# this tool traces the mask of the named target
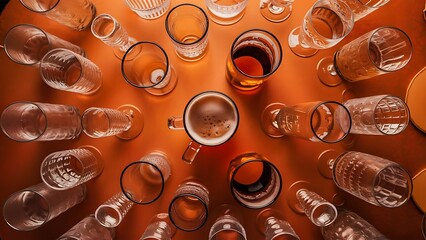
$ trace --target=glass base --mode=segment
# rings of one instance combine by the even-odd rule
[[[208,43],[203,53],[198,56],[194,57],[195,58],[190,58],[181,54],[176,50],[175,51],[177,56],[184,61],[189,62],[195,62],[200,60],[207,54],[208,48]]]
[[[309,190],[312,189],[312,184],[306,181],[298,181],[294,183],[293,183],[288,190],[287,193],[286,197],[287,203],[292,210],[297,213],[304,214],[304,211],[298,200],[296,195],[297,191],[301,189],[305,189]]]
[[[333,58],[331,57],[326,57],[319,61],[317,65],[317,74],[320,81],[325,85],[331,87],[337,86],[341,84],[342,82],[341,78],[338,76],[334,69],[333,64]]]
[[[144,122],[143,117],[139,109],[132,105],[123,105],[118,108],[118,110],[123,112],[130,116],[131,116],[132,120],[131,128],[128,130],[119,134],[115,135],[117,137],[124,140],[129,140],[135,138],[141,133],[144,126]]]
[[[243,9],[238,15],[228,18],[222,18],[217,16],[210,11],[210,9],[208,9],[209,17],[212,21],[220,25],[225,25],[223,26],[230,25],[234,24],[241,20],[245,12]]]
[[[332,179],[332,161],[333,161],[340,155],[337,151],[333,149],[328,149],[330,150],[326,150],[320,154],[318,158],[317,167],[321,175],[326,178]]]
[[[310,57],[316,54],[319,51],[316,49],[310,48],[306,48],[301,45],[299,41],[299,36],[301,29],[300,27],[296,27],[298,28],[293,29],[289,35],[288,39],[288,43],[291,50],[294,54],[300,57]]]
[[[279,7],[275,6],[271,3],[260,3],[262,4],[260,7],[260,12],[264,18],[271,22],[278,23],[278,22],[282,22],[289,18],[292,12],[292,5],[291,5],[284,7]]]
[[[259,232],[263,235],[265,234],[266,226],[266,220],[271,217],[274,217],[278,219],[284,219],[284,217],[282,213],[275,209],[269,208],[268,209],[262,210],[256,217],[256,227]]]
[[[151,87],[144,88],[145,91],[151,94],[156,96],[160,96],[165,95],[173,91],[177,85],[178,77],[173,67],[171,65],[170,70],[170,76],[168,82],[166,83],[167,84],[161,83],[155,86]]]
[[[269,105],[263,110],[263,111],[261,115],[261,125],[263,130],[268,136],[276,138],[285,136],[284,135],[279,129],[278,126],[279,125],[274,125],[274,121],[277,124],[275,118],[276,114],[278,114],[279,110],[285,106],[284,104],[280,103],[273,103]]]

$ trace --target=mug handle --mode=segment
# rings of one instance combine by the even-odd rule
[[[193,141],[191,141],[188,145],[187,149],[185,151],[182,156],[182,160],[187,163],[190,164],[192,163],[200,149],[201,149],[202,145],[197,143]]]
[[[168,128],[172,130],[179,130],[184,129],[184,125],[183,118],[181,117],[170,117],[168,120]]]

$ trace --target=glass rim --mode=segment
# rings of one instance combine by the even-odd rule
[[[113,228],[119,226],[123,219],[122,213],[121,215],[120,212],[117,206],[113,205],[103,204],[100,205],[99,205],[97,209],[96,209],[94,214],[95,218],[99,223],[101,225],[108,228]],[[98,214],[102,208],[106,209],[110,209],[116,212],[119,219],[118,220],[115,224],[108,225],[103,221],[101,222],[98,218]]]
[[[404,108],[407,113],[407,123],[399,132],[392,134],[383,132],[381,129],[377,128],[378,125],[376,121],[376,118],[373,118],[374,125],[377,129],[378,131],[384,135],[396,135],[402,133],[408,126],[409,121],[410,123],[410,111],[408,105],[405,103],[406,102],[397,96],[393,95],[388,95],[384,94],[386,95],[381,95],[371,96],[374,97],[380,98],[377,102],[374,108],[374,111],[376,111],[378,107],[378,103],[379,103],[383,100],[388,98],[393,99],[397,101],[402,104]]]
[[[204,226],[207,221],[208,217],[208,206],[206,202],[205,202],[203,198],[195,194],[191,193],[180,193],[182,194],[175,195],[171,201],[168,208],[168,212],[169,218],[173,225],[177,228],[183,231],[190,232],[196,231],[197,230]],[[182,228],[181,226],[178,226],[172,216],[173,216],[172,211],[171,211],[174,204],[178,199],[179,199],[184,197],[190,197],[195,198],[200,202],[201,202],[205,210],[205,216],[204,218],[197,227],[189,229]]]
[[[282,190],[282,185],[283,183],[281,174],[278,169],[273,163],[266,159],[261,159],[262,156],[256,153],[257,155],[254,156],[258,159],[252,159],[239,163],[234,169],[233,168],[229,174],[228,172],[229,178],[229,185],[233,198],[240,204],[245,207],[249,209],[260,209],[265,208],[269,206],[275,202],[278,198],[279,197]],[[276,174],[278,176],[276,180],[277,180],[279,184],[277,193],[275,194],[277,195],[272,198],[272,200],[263,205],[259,206],[254,206],[250,204],[243,203],[237,195],[234,190],[233,185],[234,178],[239,169],[245,165],[250,163],[254,163],[255,162],[260,162],[264,164],[266,163]],[[237,158],[241,156],[240,154]]]
[[[183,45],[188,46],[196,44],[200,42],[207,36],[209,27],[209,20],[207,15],[204,10],[200,7],[194,4],[188,3],[183,3],[178,5],[177,5],[170,10],[167,15],[165,20],[165,24],[166,32],[171,39],[176,43]],[[204,17],[206,21],[205,31],[203,33],[196,41],[185,43],[187,42],[182,42],[176,39],[174,35],[172,35],[169,26],[169,18],[173,11],[180,7],[185,7],[183,6],[194,7],[201,12]]]
[[[327,201],[323,202],[322,202],[314,207],[311,212],[310,217],[312,219],[314,219],[314,212],[320,207],[326,206],[332,209],[333,213],[334,213],[334,217],[332,218],[330,218],[329,222],[323,225],[320,225],[316,222],[318,222],[315,218],[315,221],[312,221],[316,226],[323,227],[327,226],[333,223],[336,218],[337,218],[338,214],[337,208],[331,203]]]
[[[327,143],[336,143],[341,141],[349,135],[352,125],[352,119],[349,110],[343,104],[336,101],[319,101],[314,107],[314,112],[313,110],[310,116],[310,126],[313,133],[316,138],[322,142]],[[327,141],[322,138],[319,137],[314,129],[312,124],[315,110],[316,110],[321,106],[328,104],[335,104],[344,109],[347,114],[349,121],[349,126],[347,132],[340,138],[334,141]],[[343,129],[342,132],[344,132]]]
[[[231,46],[230,53],[230,57],[232,61],[231,61],[235,69],[241,74],[247,77],[255,79],[260,79],[265,78],[270,76],[277,71],[280,66],[282,62],[283,54],[282,47],[280,42],[276,36],[270,32],[266,30],[257,28],[252,28],[254,29],[249,29],[239,34],[234,40]],[[247,74],[239,69],[235,64],[235,62],[233,56],[233,51],[236,46],[237,43],[240,39],[242,37],[246,34],[251,32],[259,32],[263,33],[274,42],[276,42],[278,48],[279,58],[277,64],[277,66],[270,72],[264,75],[260,76],[255,76]]]
[[[167,54],[163,48],[158,44],[150,41],[139,41],[131,46],[126,52],[123,57],[121,61],[121,71],[122,75],[127,82],[134,87],[146,89],[147,88],[151,88],[156,86],[160,84],[165,80],[169,73],[170,72],[171,74],[171,65],[168,58]],[[133,80],[129,78],[125,72],[125,67],[124,67],[127,55],[129,55],[132,49],[139,45],[145,45],[143,44],[153,45],[157,48],[161,50],[161,51],[164,55],[166,62],[166,69],[164,73],[164,75],[161,80],[154,84],[145,86],[143,85],[139,85],[133,82]]]
[[[162,194],[164,190],[165,180],[164,181],[164,176],[160,168],[154,164],[147,161],[142,160],[138,160],[130,163],[122,170],[120,177],[120,187],[124,196],[131,201],[137,204],[144,205],[152,203],[156,201]],[[138,165],[139,164],[147,164],[153,167],[159,172],[161,179],[161,187],[159,192],[157,196],[156,196],[152,199],[148,201],[137,201],[132,197],[128,194],[123,185],[123,178],[125,174],[126,170],[127,170],[134,165]]]
[[[184,129],[189,137],[195,142],[200,145],[205,146],[219,146],[229,141],[235,134],[236,133],[239,126],[239,122],[240,118],[238,108],[235,102],[227,95],[221,92],[212,90],[209,90],[198,93],[189,100],[184,109],[183,117],[182,117],[184,128]],[[194,101],[198,98],[203,95],[207,95],[208,94],[213,94],[217,96],[219,96],[227,101],[229,101],[235,110],[235,114],[237,118],[235,129],[228,139],[218,144],[207,144],[201,143],[194,138],[190,133],[185,126],[186,126],[185,119],[186,119],[187,111],[187,110],[191,104],[192,105]]]
[[[106,13],[103,13],[98,15],[92,20],[91,27],[91,31],[94,36],[100,39],[108,38],[109,37],[113,35],[114,31],[118,28],[119,24],[117,20],[111,15]],[[95,26],[98,22],[97,21],[101,19],[107,19],[111,20],[114,24],[114,28],[107,34],[103,35],[99,35],[97,31],[95,30]]]
[[[244,227],[239,221],[239,220],[234,217],[230,215],[225,215],[221,217],[217,218],[210,228],[208,240],[213,240],[216,235],[222,232],[227,231],[231,231],[238,234],[239,238],[237,239],[242,240],[247,240],[247,235]],[[234,224],[239,227],[235,228],[236,227],[225,228],[223,227],[214,231],[213,232],[213,228],[220,224],[224,225],[225,224],[230,225],[230,223]],[[233,217],[231,218],[224,218],[228,216]]]
[[[413,53],[413,47],[412,42],[408,35],[402,30],[398,28],[390,26],[383,26],[375,29],[367,33],[369,36],[367,40],[368,42],[368,48],[366,49],[368,52],[368,56],[371,63],[378,69],[384,72],[388,73],[393,72],[399,70],[403,68],[408,64],[412,57]],[[406,39],[406,42],[408,42],[410,50],[410,54],[405,65],[395,70],[388,70],[384,69],[379,66],[373,61],[372,62],[372,57],[370,51],[369,51],[371,43],[372,38],[381,31],[386,30],[386,29],[396,31],[394,32],[399,32],[402,37],[403,35]]]
[[[48,9],[43,11],[39,11],[32,8],[25,3],[25,0],[19,0],[23,6],[27,8],[28,10],[38,13],[46,13],[52,10],[58,5],[61,0],[57,0],[55,4],[53,4],[51,8]]]

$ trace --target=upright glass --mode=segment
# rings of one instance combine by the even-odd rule
[[[97,221],[93,215],[90,215],[79,222],[65,233],[56,240],[111,240],[115,239],[115,228],[108,228],[103,226]]]
[[[3,206],[3,216],[7,224],[14,229],[20,231],[29,231],[38,228],[46,223],[84,200],[86,195],[86,187],[83,185],[77,186],[68,190],[60,191],[55,190],[43,183],[38,184],[16,192],[9,196]]]
[[[209,14],[209,18],[216,23],[222,25],[230,25],[234,24],[240,20],[243,16],[247,5],[250,0],[231,0],[233,1],[225,0],[205,0],[208,10]]]
[[[283,54],[280,42],[273,34],[265,30],[259,29],[251,29],[240,34],[234,41],[231,47],[230,53],[227,58],[226,65],[226,80],[234,87],[243,91],[249,91],[259,88],[279,67],[281,63]]]
[[[4,109],[0,118],[1,129],[10,139],[21,142],[38,141],[50,141],[55,140],[76,139],[80,134],[82,129],[81,124],[81,119],[79,111],[76,107],[63,105],[34,102],[15,102]]]
[[[169,129],[185,129],[187,133],[192,140],[182,156],[182,160],[190,164],[192,163],[202,146],[218,146],[228,141],[234,134],[238,128],[239,120],[239,115],[237,107],[233,101],[226,95],[222,93],[213,91],[205,91],[194,96],[187,104],[184,111],[183,117],[170,117],[168,120],[168,125]]]
[[[406,66],[411,59],[413,48],[411,41],[407,34],[398,28],[392,27],[380,27],[369,32],[346,44],[342,48],[335,52],[334,57],[327,57],[322,59],[317,66],[317,73],[321,82],[328,86],[337,86],[344,80],[348,82],[353,82],[370,79],[377,76],[394,72]]]
[[[170,222],[169,215],[166,213],[160,213],[156,215],[155,215],[150,221],[145,231],[139,240],[171,240],[176,231],[176,227]]]
[[[294,1],[295,0],[260,0],[260,12],[264,18],[268,20],[268,21],[275,22],[275,23],[284,21],[289,18],[292,12],[292,5]]]
[[[160,17],[165,14],[169,7],[171,2],[171,0],[124,0],[124,1],[128,7],[140,17],[147,20],[151,20],[156,19]]]
[[[112,228],[117,227],[121,222],[133,205],[133,202],[128,199],[122,192],[116,194],[98,207],[95,212],[95,217],[100,224],[105,227]]]
[[[300,27],[293,29],[289,35],[288,40],[289,46],[293,53],[300,57],[310,57],[317,53],[318,49],[326,49],[334,46],[350,33],[354,25],[354,17],[351,10],[344,0],[318,0],[306,14]]]

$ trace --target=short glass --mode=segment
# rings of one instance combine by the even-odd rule
[[[125,0],[126,5],[140,17],[144,19],[150,20],[158,18],[165,14],[169,7],[170,6],[171,0]]]
[[[177,83],[177,76],[173,68],[165,51],[158,44],[151,42],[138,42],[129,48],[123,58],[121,64],[121,71],[124,78],[130,85],[138,88],[142,88],[150,94],[160,96],[170,93],[175,87]]]
[[[204,10],[197,6],[192,4],[180,4],[171,9],[166,18],[165,23],[166,31],[173,43],[177,54],[182,60],[190,62],[197,61],[204,57],[207,51],[209,20]]]
[[[267,106],[263,111],[261,117],[261,124],[264,131],[269,137],[281,137],[285,135],[300,137],[315,142],[335,143],[344,139],[350,131],[351,127],[351,118],[348,110],[340,103],[332,101],[327,101],[323,102],[317,101],[297,104],[292,106],[287,106],[281,103],[274,103]]]
[[[235,0],[231,1],[225,0],[205,0],[205,2],[209,11],[209,18],[218,24],[223,25],[230,25],[234,24],[240,20],[243,16],[247,5],[249,1],[247,0]]]
[[[231,161],[228,170],[228,180],[232,195],[239,204],[245,207],[253,209],[258,209],[266,207],[272,204],[279,196],[282,186],[282,179],[279,170],[267,159],[263,156],[257,153],[245,153],[238,156]]]
[[[88,0],[71,0],[73,1],[65,0],[19,0],[25,7],[31,11],[44,15],[49,18],[59,23],[79,31],[83,30],[89,26],[93,19],[96,14],[96,8],[93,3]]]
[[[408,107],[404,101],[396,96],[388,95],[377,95],[368,97],[349,99],[343,103],[348,110],[350,114],[352,121],[350,132],[352,134],[379,135],[393,135],[398,134],[404,131],[408,125],[410,120],[409,111]]]
[[[265,236],[265,240],[281,240],[279,239],[288,240],[300,240],[299,236],[295,232],[289,222],[282,220],[282,213],[274,209],[269,208],[264,210],[263,210],[257,215],[256,220],[256,226],[261,234]]]
[[[131,201],[138,204],[148,204],[157,200],[161,195],[164,189],[165,182],[168,180],[171,174],[171,168],[167,158],[166,154],[158,151],[154,151],[142,157],[139,161],[133,162],[126,166],[121,173],[120,184],[123,194]]]
[[[168,213],[171,221],[178,229],[185,231],[194,231],[199,229],[206,223],[208,214],[209,202],[209,193],[207,189],[201,184],[191,180],[187,180],[179,185],[172,200],[170,204]]]
[[[295,0],[260,0],[260,11],[263,17],[269,21],[274,22],[280,22],[284,21],[289,18],[292,12],[292,5],[294,1]]]
[[[259,29],[251,29],[240,34],[234,41],[231,47],[230,53],[227,58],[226,67],[226,79],[232,86],[240,90],[247,91],[253,90],[259,87],[277,70],[281,63],[283,52],[279,40],[271,33],[265,30]]]
[[[208,240],[226,240],[230,239],[241,240],[247,240],[246,232],[242,224],[243,220],[243,216],[242,216],[240,211],[233,205],[227,204],[223,204],[214,209],[212,218],[214,222],[211,227],[209,232],[209,236]]]
[[[48,155],[43,161],[40,168],[40,172],[43,182],[53,189],[58,190],[64,190],[72,188],[84,183],[99,175],[103,169],[102,157],[99,151],[95,148],[91,146],[83,146],[79,148],[55,152]]]
[[[191,164],[202,146],[218,146],[228,141],[234,134],[238,128],[239,120],[239,115],[237,107],[233,101],[226,95],[222,93],[213,91],[205,91],[194,96],[188,103],[185,108],[183,117],[170,117],[168,120],[168,128],[176,130],[185,129],[187,133],[192,140],[189,144],[182,157],[185,162]]]
[[[93,215],[91,215],[81,220],[79,223],[78,223],[57,239],[58,240],[101,240],[99,239],[106,240],[113,240],[115,237],[115,228],[108,228],[103,226],[97,221]]]
[[[96,209],[95,213],[95,217],[101,225],[105,227],[112,228],[117,227],[121,222],[133,205],[133,202],[128,199],[124,194],[120,192],[115,195],[102,204]]]
[[[411,59],[413,51],[413,47],[410,39],[407,34],[398,28],[390,27],[381,27],[369,32],[346,44],[342,48],[335,52],[334,57],[327,57],[322,59],[317,66],[317,73],[321,82],[328,86],[337,86],[344,80],[348,82],[353,82],[370,79],[377,76],[397,71],[406,66]]]
[[[46,223],[84,200],[86,196],[86,187],[82,185],[63,191],[59,191],[52,189],[44,183],[40,183],[16,192],[9,196],[3,206],[3,216],[7,224],[14,229],[20,231],[29,231],[38,228]]]
[[[77,138],[80,134],[82,129],[81,124],[81,119],[79,111],[76,107],[63,105],[43,103],[33,102],[15,102],[4,109],[1,115],[0,122],[2,131],[11,139],[19,142],[40,141],[46,141],[72,139]]]
[[[40,73],[43,80],[47,85],[55,89],[88,95],[97,91],[102,86],[102,75],[99,67],[88,59],[67,49],[57,48],[46,53],[40,62]]]
[[[11,28],[6,34],[4,41],[4,48],[6,53],[10,59],[19,64],[25,65],[38,66],[40,61],[47,52],[56,48],[65,48],[83,56],[86,56],[85,52],[82,48],[71,43],[45,31],[33,25],[27,24],[18,24]]]
[[[176,227],[170,222],[169,215],[166,213],[160,213],[156,215],[155,215],[150,221],[145,231],[139,240],[171,240],[176,231]]]

